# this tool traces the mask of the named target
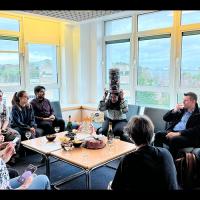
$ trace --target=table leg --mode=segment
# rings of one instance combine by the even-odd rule
[[[90,190],[91,188],[91,181],[90,170],[87,170],[86,173],[86,189]]]
[[[45,155],[46,161],[45,159],[46,167],[46,174],[50,180],[50,163],[49,156]]]

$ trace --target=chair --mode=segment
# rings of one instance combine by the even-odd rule
[[[164,114],[165,114],[170,110],[164,109],[155,108],[149,107],[145,107],[144,112],[144,114],[148,116],[152,121],[154,125],[154,131],[155,133],[159,131],[164,131],[166,129],[167,125],[167,124],[163,119]]]
[[[59,101],[52,101],[51,104],[54,111],[56,117],[62,119],[63,119],[62,114],[60,103]],[[77,129],[79,125],[77,123],[73,122],[72,123],[72,129]],[[67,124],[65,120],[64,119],[65,123],[65,131],[66,129]]]
[[[137,105],[133,105],[129,104],[128,107],[128,112],[126,114],[127,120],[128,122],[131,118],[132,117],[139,114],[140,108],[141,107]]]

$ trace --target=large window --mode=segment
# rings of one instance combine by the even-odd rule
[[[138,18],[138,31],[144,31],[148,30],[164,28],[171,27],[173,24],[173,12],[171,11],[158,11],[160,12],[155,12],[147,14],[139,15]]]
[[[17,19],[12,19],[0,17],[0,30],[6,30],[19,32],[19,27],[20,29],[19,22]]]
[[[162,38],[140,38],[139,41],[139,55],[138,76],[138,85],[143,86],[154,86],[158,87],[163,86],[168,86],[169,84],[169,79],[170,57],[170,38],[169,36],[163,37],[162,35]]]
[[[44,85],[46,88],[46,97],[51,100],[59,100],[59,96],[58,77],[57,56],[57,48],[55,45],[39,44],[28,44],[28,53],[29,73],[29,80],[30,88],[32,88],[36,85]],[[33,89],[31,89],[29,94],[33,95]]]
[[[184,25],[198,23],[200,23],[200,11],[194,11],[196,10],[191,11],[187,10],[189,11],[182,11],[182,17],[181,24]]]
[[[5,37],[1,36],[0,39],[0,86],[7,86],[20,85],[20,72],[19,53],[19,49],[18,38],[10,37]]]
[[[182,39],[182,52],[181,71],[181,87],[185,88],[200,88],[200,61],[199,57],[200,53],[200,33],[192,35],[191,34],[189,31],[188,33],[184,33]]]
[[[132,18],[130,17],[127,18],[119,19],[105,22],[105,34],[106,36],[120,34],[131,33],[132,29]]]
[[[126,99],[129,99],[130,97],[130,42],[129,40],[125,40],[123,41],[117,41],[107,42],[106,45],[106,85],[108,89],[109,87],[109,69],[114,68],[118,68],[120,71],[120,89],[123,89],[125,94]]]
[[[28,62],[29,60],[29,68],[30,84],[40,84],[38,83],[47,84],[53,84],[57,83],[57,61],[56,46],[51,45],[35,44],[29,44],[28,47],[28,51],[29,57]]]

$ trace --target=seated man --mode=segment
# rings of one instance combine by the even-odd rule
[[[200,114],[197,102],[197,96],[194,92],[189,92],[184,94],[183,104],[177,104],[174,109],[171,110],[165,114],[163,118],[165,121],[170,123],[170,125],[167,129],[166,131],[156,133],[155,138],[154,145],[162,147],[164,143],[168,145],[169,149],[175,159],[177,155],[177,151],[182,148],[189,147],[196,147],[200,145]]]
[[[34,91],[36,98],[34,99],[30,102],[33,108],[36,122],[39,128],[43,129],[45,135],[55,133],[54,127],[58,126],[59,128],[60,126],[60,132],[64,131],[65,125],[65,123],[63,119],[59,119],[55,117],[53,108],[52,107],[49,100],[45,98],[45,87],[43,86],[36,86],[34,89]]]

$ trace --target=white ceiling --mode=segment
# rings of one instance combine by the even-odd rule
[[[41,15],[58,18],[60,19],[69,20],[77,22],[81,22],[87,20],[104,16],[118,13],[123,11],[117,10],[23,10],[23,12],[26,12],[34,14]]]

